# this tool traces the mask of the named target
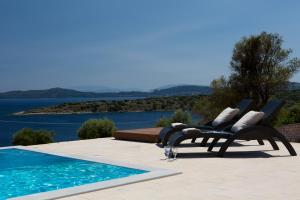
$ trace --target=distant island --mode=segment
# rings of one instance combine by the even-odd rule
[[[36,90],[20,92],[0,93],[0,98],[58,98],[85,98],[118,97],[135,97],[139,99],[127,100],[117,100],[113,101],[105,100],[100,100],[71,103],[66,102],[58,105],[22,111],[13,114],[16,115],[34,115],[57,114],[78,114],[104,112],[133,112],[156,111],[173,111],[177,109],[191,110],[196,102],[203,96],[211,94],[212,90],[210,87],[204,86],[177,86],[154,90],[150,92],[140,92],[136,91],[130,92],[104,93],[81,92],[74,90],[55,88],[47,90]],[[278,91],[275,97],[286,100],[287,104],[291,104],[292,103],[300,98],[300,83],[290,82],[288,89]]]
[[[134,112],[157,111],[174,111],[178,109],[188,110],[192,110],[194,106],[200,99],[207,95],[190,95],[186,96],[172,96],[150,97],[138,99],[128,100],[101,100],[80,102],[70,103],[65,103],[57,105],[52,106],[33,109],[14,113],[14,115],[36,115],[59,114],[82,114],[87,113],[110,112]],[[275,94],[274,98],[282,99],[286,101],[286,105],[289,106],[293,105],[300,100],[300,90],[281,90]]]
[[[65,103],[58,105],[40,108],[14,113],[16,115],[34,115],[57,114],[82,114],[86,113],[109,112],[134,112],[157,111],[173,111],[179,109],[187,110],[191,110],[196,102],[202,95],[196,95],[194,96],[184,96],[162,97],[155,97],[140,99],[130,100],[108,101],[104,100],[83,102],[71,103]]]
[[[53,88],[45,90],[39,90],[17,91],[13,91],[0,93],[0,99],[20,99],[20,98],[24,99],[43,98],[90,98],[113,97],[151,97],[174,96],[179,96],[202,95],[207,95],[211,94],[212,90],[209,86],[185,85],[177,86],[161,89],[157,89],[147,92],[137,91],[115,92],[98,93],[96,92],[85,92],[69,89],[57,88]]]
[[[155,89],[149,92],[137,91],[110,92],[86,92],[70,89],[58,88],[54,88],[43,90],[38,90],[16,91],[12,91],[0,93],[0,99],[27,99],[50,98],[94,98],[117,97],[139,97],[143,98],[154,97],[182,96],[201,95],[208,95],[212,93],[212,88],[208,86],[190,85],[180,85],[178,86],[173,86],[165,88]],[[294,82],[289,82],[288,85],[287,90],[300,90],[300,83]]]

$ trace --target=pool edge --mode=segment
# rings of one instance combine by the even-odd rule
[[[75,155],[71,155],[59,153],[55,153],[47,151],[36,150],[29,147],[29,148],[21,146],[12,146],[10,147],[5,147],[0,149],[8,149],[15,148],[19,149],[32,151],[54,155],[59,156],[84,160],[88,161],[97,162],[114,165],[131,168],[148,171],[150,171],[143,174],[132,175],[132,176],[104,181],[76,186],[68,188],[39,193],[28,195],[10,198],[10,200],[46,200],[62,198],[82,194],[120,186],[141,182],[176,175],[180,174],[182,173],[174,170],[157,168],[156,168],[139,165],[132,164],[116,161],[99,158],[81,156]]]

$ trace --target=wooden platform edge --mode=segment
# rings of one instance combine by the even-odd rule
[[[114,135],[115,139],[119,140],[134,141],[138,142],[157,143],[158,141],[158,136],[161,129],[161,128],[147,128],[145,129],[138,129],[126,130],[122,130],[116,131]]]

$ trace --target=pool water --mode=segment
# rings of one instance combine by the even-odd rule
[[[148,171],[119,166],[71,158],[20,149],[14,148],[8,149],[0,149],[0,199],[4,199],[22,196],[37,193],[44,192],[77,186],[114,179],[127,177],[129,176],[146,173]]]

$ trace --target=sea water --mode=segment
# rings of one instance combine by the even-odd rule
[[[92,118],[107,118],[112,120],[115,122],[118,129],[129,129],[153,127],[158,119],[163,116],[168,117],[173,113],[171,112],[114,112],[85,114],[52,115],[36,115],[18,116],[12,115],[12,113],[40,107],[55,105],[66,102],[75,102],[93,100],[97,99],[75,98],[70,98],[68,99],[0,99],[0,146],[11,146],[13,134],[17,131],[25,127],[36,129],[43,129],[50,130],[55,132],[55,141],[64,141],[77,140],[77,130],[81,125],[85,121]],[[101,98],[107,100],[121,100],[121,98]],[[136,99],[133,96],[132,99]]]

